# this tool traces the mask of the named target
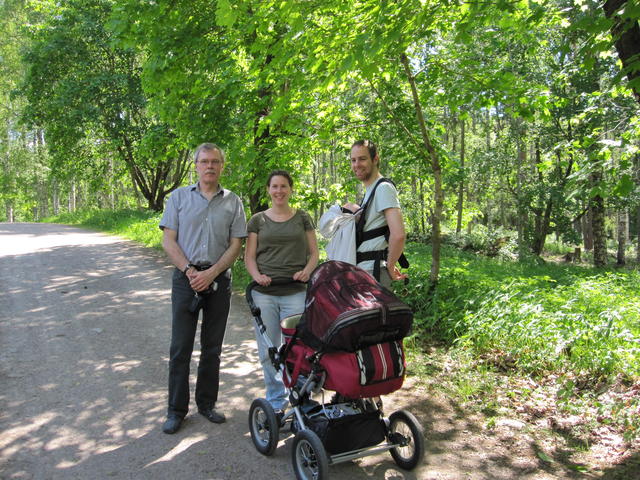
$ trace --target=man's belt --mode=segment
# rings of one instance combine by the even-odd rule
[[[207,270],[213,266],[213,264],[207,264],[189,264],[189,268],[190,266],[198,271],[202,271]],[[227,278],[230,274],[230,269],[227,269],[223,271],[213,280],[217,280],[221,278],[226,276]]]

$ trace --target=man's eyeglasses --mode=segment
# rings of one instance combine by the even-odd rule
[[[218,166],[222,164],[223,163],[222,160],[216,159],[212,159],[214,160],[198,160],[198,164],[199,163],[203,165],[209,166],[213,165]]]

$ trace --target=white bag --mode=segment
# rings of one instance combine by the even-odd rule
[[[357,216],[351,213],[343,213],[339,205],[332,205],[321,217],[319,221],[319,230],[323,237],[330,239],[325,248],[328,260],[337,260],[356,265],[356,242],[355,225]]]

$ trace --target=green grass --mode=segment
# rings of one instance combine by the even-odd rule
[[[632,270],[605,270],[569,265],[509,262],[473,255],[448,247],[444,247],[438,288],[433,296],[424,296],[428,285],[430,255],[429,248],[423,245],[411,245],[409,249],[411,283],[396,290],[412,305],[416,314],[416,325],[419,333],[481,354],[491,351],[500,351],[514,359],[517,367],[530,373],[569,369],[598,376],[622,375],[640,378],[640,273]]]
[[[549,410],[569,415],[582,414],[588,418],[588,425],[596,425],[605,420],[628,439],[640,438],[640,399],[635,392],[640,388],[640,271],[627,269],[603,269],[567,264],[507,261],[475,255],[447,246],[443,246],[439,284],[433,296],[424,295],[429,286],[430,246],[411,244],[407,249],[411,264],[409,285],[397,287],[397,292],[413,307],[415,314],[415,333],[409,344],[428,348],[433,342],[446,346],[447,376],[432,368],[432,374],[443,390],[464,403],[481,410],[512,393],[511,382],[529,378],[539,385],[540,394],[550,399]],[[433,355],[412,351],[416,362],[425,361]],[[501,377],[512,379],[501,386]],[[520,389],[519,402],[523,400]]]

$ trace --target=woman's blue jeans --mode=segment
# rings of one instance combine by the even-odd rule
[[[280,324],[281,320],[290,316],[302,313],[304,308],[306,292],[304,291],[290,295],[278,296],[260,293],[254,290],[252,294],[255,305],[261,309],[261,318],[266,328],[266,334],[276,348],[280,347],[283,342]],[[255,325],[256,337],[260,361],[262,365],[266,390],[266,398],[275,410],[283,410],[288,403],[287,392],[280,377],[277,373],[269,358],[267,344]]]

